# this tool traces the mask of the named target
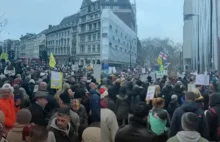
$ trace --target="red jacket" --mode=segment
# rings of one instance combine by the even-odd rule
[[[15,110],[14,99],[12,94],[8,95],[10,96],[6,98],[1,94],[0,95],[0,108],[4,114],[5,118],[5,123],[4,121],[5,126],[8,130],[11,129],[16,121],[16,115]]]

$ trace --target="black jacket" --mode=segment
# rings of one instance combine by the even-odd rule
[[[170,118],[172,118],[174,111],[180,106],[178,100],[174,100],[170,102],[168,106],[167,110],[170,116]]]
[[[209,139],[209,131],[208,124],[205,117],[204,112],[197,103],[193,102],[186,102],[182,104],[181,107],[177,108],[174,112],[171,122],[170,130],[169,135],[169,137],[175,136],[177,133],[178,132],[182,130],[181,123],[181,118],[184,113],[189,112],[195,113],[198,117],[199,118],[197,123],[197,127],[196,129],[200,134],[203,138]]]
[[[115,142],[153,142],[153,134],[151,134],[148,130],[146,126],[146,122],[145,122],[139,118],[135,117],[132,117],[131,119],[131,123],[122,127],[117,131],[115,139]]]
[[[43,126],[47,126],[48,125],[48,121],[46,113],[42,107],[38,104],[37,103],[33,103],[30,107],[29,109],[32,115],[32,119],[31,122],[37,125]]]

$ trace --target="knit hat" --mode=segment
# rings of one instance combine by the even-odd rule
[[[101,99],[106,98],[104,97],[108,96],[108,93],[105,88],[100,88],[100,93]]]
[[[14,88],[8,83],[6,83],[2,86],[2,90],[3,89],[11,90],[9,91],[13,93],[14,92]]]
[[[87,128],[83,131],[82,137],[83,141],[84,142],[101,142],[101,135],[100,128],[94,127],[89,127]]]
[[[142,103],[137,104],[134,109],[133,112],[134,116],[142,118],[148,115],[149,111],[149,107],[146,103],[140,102]]]
[[[176,101],[178,98],[178,96],[174,94],[174,95],[171,96],[171,100]]]
[[[19,124],[28,124],[31,120],[32,116],[30,111],[27,109],[22,109],[18,111],[16,117],[16,122]]]
[[[188,131],[194,131],[196,128],[197,123],[198,119],[196,115],[195,114],[191,112],[186,112],[188,113],[184,113],[181,119],[181,123],[183,130]]]
[[[32,79],[28,82],[31,83],[35,84],[35,81]]]

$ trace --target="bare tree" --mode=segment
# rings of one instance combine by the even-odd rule
[[[4,18],[5,13],[4,12],[1,16],[0,14],[0,34],[2,32],[4,28],[7,24],[7,19]]]
[[[174,43],[171,39],[167,38],[162,39],[158,38],[148,38],[141,41],[141,42],[144,54],[143,55],[146,60],[146,61],[149,66],[152,66],[158,63],[156,61],[158,57],[158,54],[159,56],[160,52],[163,52],[167,54],[168,58],[167,57],[167,62],[173,63],[176,62],[176,58],[179,57],[179,54],[181,50],[182,45],[179,43]]]

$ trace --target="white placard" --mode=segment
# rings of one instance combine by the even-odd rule
[[[188,84],[188,91],[194,91],[192,90],[196,88],[196,85],[194,84]]]
[[[164,71],[157,71],[156,74],[156,78],[163,78],[164,75],[167,75],[167,70],[162,70]]]
[[[199,74],[201,75],[196,75],[196,77],[195,84],[198,85],[204,85],[208,86],[209,84],[209,75]]]
[[[146,100],[148,99],[152,100],[154,97],[156,87],[154,86],[149,86],[147,91]]]
[[[114,66],[112,69],[113,73],[116,73],[116,68]]]
[[[94,64],[94,70],[93,68],[94,72],[94,78],[98,81],[101,77],[101,65],[99,64]]]
[[[60,73],[60,72],[51,71],[51,80],[61,80]]]

